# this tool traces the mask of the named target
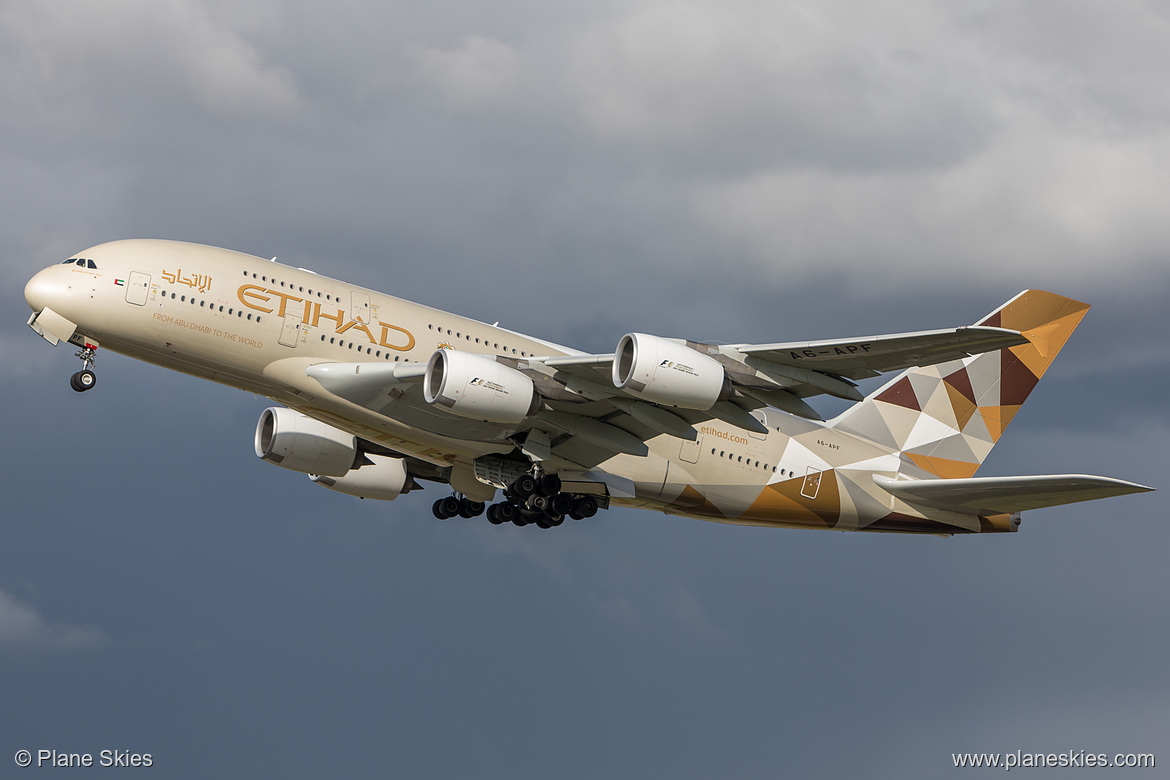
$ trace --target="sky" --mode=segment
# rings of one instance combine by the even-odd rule
[[[1024,288],[1051,289],[1094,306],[979,474],[1096,473],[1163,488],[1170,437],[1163,380],[1170,380],[1170,91],[1170,3],[1155,0],[925,3],[711,1],[336,3],[205,0],[6,0],[0,10],[0,295],[3,519],[0,539],[0,767],[19,750],[148,752],[161,776],[675,778],[813,776],[920,778],[1002,772],[954,769],[952,753],[1150,753],[1170,765],[1167,491],[1027,513],[1019,534],[943,539],[736,527],[623,509],[549,531],[430,517],[435,487],[386,504],[340,496],[254,458],[250,437],[267,400],[107,353],[98,353],[98,387],[81,397],[68,388],[73,349],[49,346],[27,329],[23,285],[37,270],[105,240],[168,237],[246,251],[593,352],[609,351],[630,330],[700,340],[773,343],[972,324]],[[1077,770],[1082,777],[1155,776],[1156,770]]]

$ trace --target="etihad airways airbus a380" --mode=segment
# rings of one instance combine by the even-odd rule
[[[209,246],[158,240],[125,240],[97,245],[37,273],[25,287],[32,329],[49,341],[76,344],[84,367],[70,381],[78,392],[95,387],[94,359],[99,347],[256,393],[281,403],[262,412],[255,434],[255,453],[270,463],[309,475],[319,485],[354,496],[390,500],[429,481],[450,486],[433,508],[437,517],[486,515],[491,522],[551,527],[615,504],[727,523],[844,530],[943,534],[1017,531],[1021,511],[1150,490],[1130,482],[1084,474],[977,478],[973,476],[1089,306],[1050,292],[1026,290],[971,327],[813,342],[716,345],[633,332],[621,338],[613,354],[588,354],[267,260]],[[823,393],[857,402],[833,420],[823,421],[804,399]],[[858,393],[854,381],[901,371],[868,398]]]

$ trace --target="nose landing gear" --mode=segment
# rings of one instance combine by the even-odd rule
[[[87,345],[75,354],[83,361],[83,369],[70,377],[70,384],[72,389],[78,392],[83,392],[92,388],[96,383],[96,375],[94,371],[96,348]]]

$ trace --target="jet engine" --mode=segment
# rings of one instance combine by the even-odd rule
[[[367,454],[363,456],[370,461],[340,477],[336,477],[314,474],[308,475],[313,482],[334,491],[356,497],[389,501],[408,491],[412,484],[403,458]]]
[[[352,435],[288,408],[270,407],[261,414],[255,433],[255,452],[258,457],[278,466],[303,473],[342,477],[351,470],[358,455],[356,438]]]
[[[424,377],[424,397],[427,403],[438,406],[453,414],[470,419],[507,424],[518,424],[539,407],[540,399],[530,378],[520,372],[483,355],[453,350],[439,349],[431,356]]]
[[[716,360],[689,347],[684,343],[641,333],[629,333],[619,341],[612,366],[612,380],[616,387],[643,400],[687,409],[708,410],[718,401],[726,399],[730,393],[730,385],[722,365]]]

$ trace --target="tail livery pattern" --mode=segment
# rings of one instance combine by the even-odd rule
[[[1026,290],[977,324],[1019,330],[1030,343],[953,362],[908,370],[831,422],[831,427],[865,438],[899,453],[908,467],[942,478],[967,478],[973,476],[1089,308],[1087,304],[1046,291]]]

